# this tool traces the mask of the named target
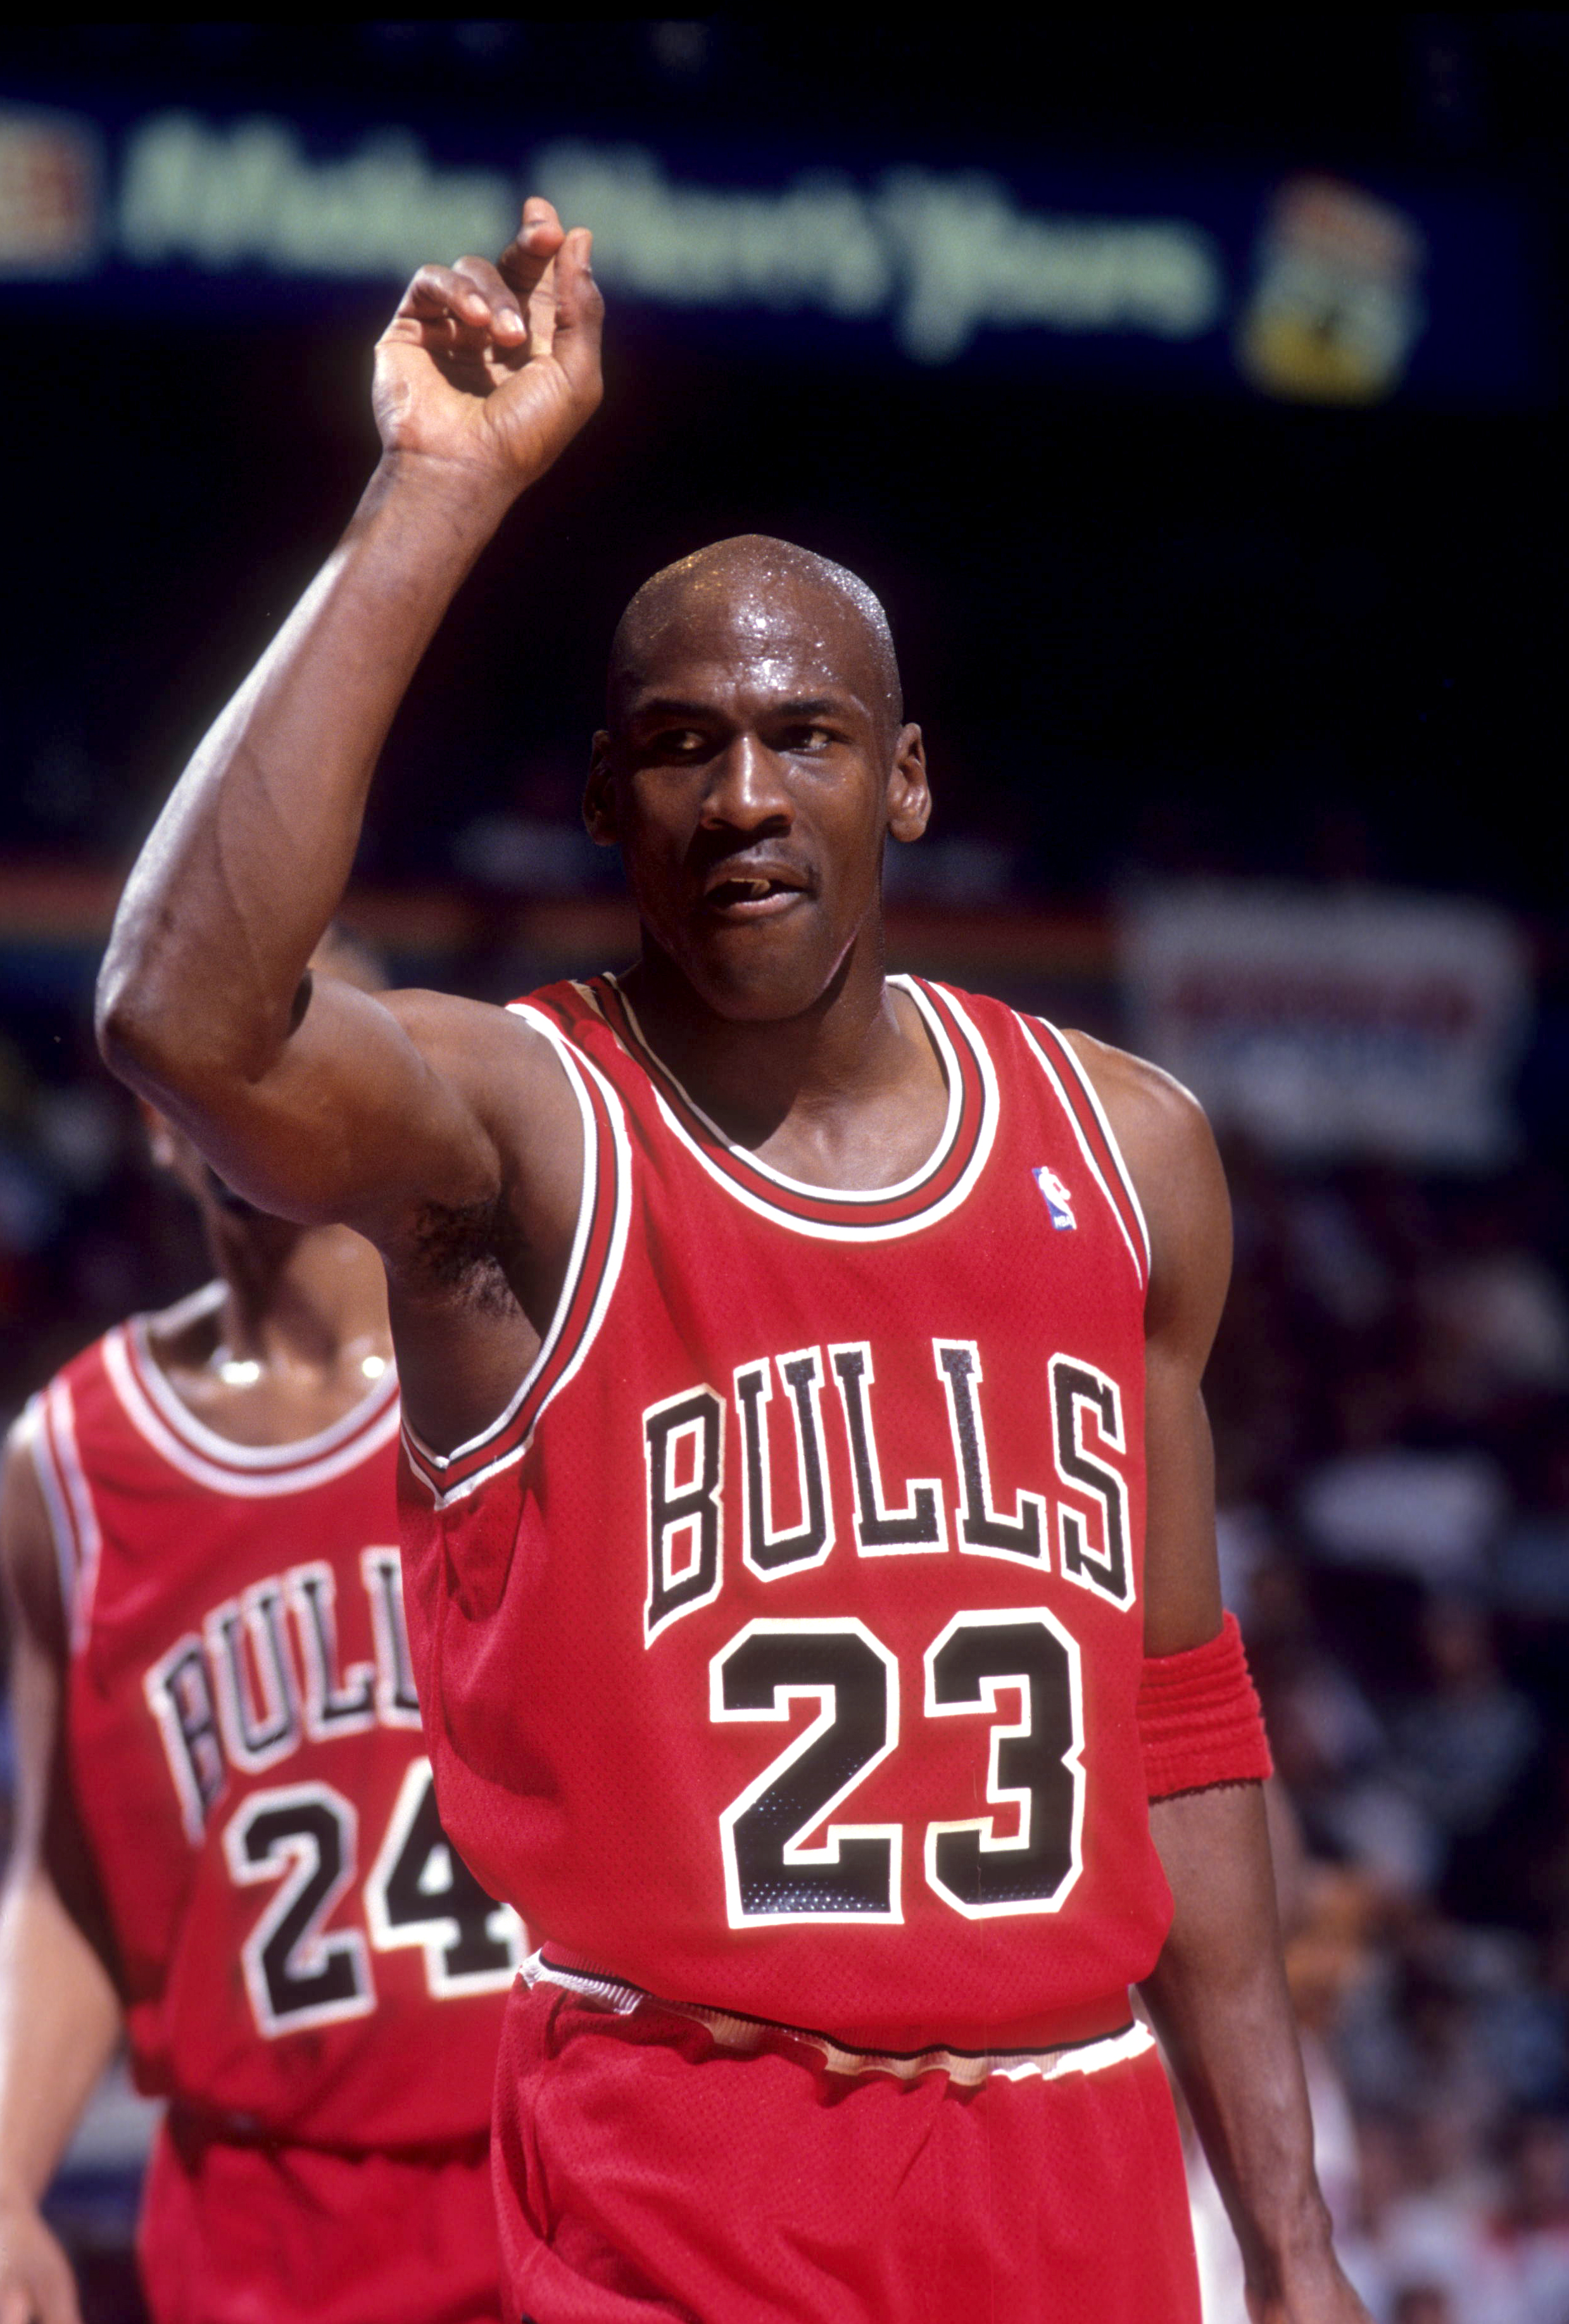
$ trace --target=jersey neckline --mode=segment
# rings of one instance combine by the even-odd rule
[[[228,1437],[205,1424],[178,1395],[152,1349],[149,1327],[154,1318],[138,1314],[108,1335],[125,1359],[115,1386],[138,1391],[159,1422],[190,1452],[221,1470],[257,1473],[292,1471],[310,1468],[352,1447],[368,1451],[359,1441],[376,1432],[376,1425],[395,1406],[399,1389],[395,1368],[390,1361],[383,1374],[334,1424],[308,1436],[264,1445],[247,1444]],[[135,1421],[143,1417],[134,1408],[135,1397],[122,1396]]]
[[[918,1170],[892,1185],[870,1189],[835,1189],[790,1177],[730,1139],[705,1111],[651,1045],[618,978],[607,973],[579,987],[628,1056],[645,1073],[667,1124],[714,1179],[751,1209],[803,1232],[845,1240],[881,1239],[909,1231],[947,1214],[967,1194],[990,1151],[997,1124],[997,1083],[983,1041],[954,995],[944,988],[904,973],[886,979],[911,1000],[921,1018],[945,1075],[948,1096],[945,1123],[932,1151]]]

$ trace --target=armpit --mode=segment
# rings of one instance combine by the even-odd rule
[[[458,1205],[428,1202],[416,1215],[405,1256],[398,1270],[411,1288],[440,1291],[455,1297],[473,1312],[492,1316],[521,1314],[520,1304],[509,1279],[505,1247],[512,1240],[503,1205],[493,1200]]]

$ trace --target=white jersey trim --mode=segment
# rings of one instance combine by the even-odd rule
[[[1082,1129],[1056,1068],[1037,1040],[1027,1019],[1020,1016],[1018,1020],[1025,1039],[1051,1085],[1071,1129],[1081,1155],[1113,1220],[1130,1256],[1141,1292],[1147,1292],[1149,1280],[1148,1236],[1144,1230],[1146,1257],[1142,1259]],[[1142,1230],[1142,1213],[1137,1213]]]
[[[945,1001],[963,1028],[980,1075],[983,1095],[974,1148],[961,1176],[945,1195],[907,1218],[872,1226],[802,1218],[742,1185],[717,1165],[679,1120],[651,1072],[649,1084],[665,1124],[717,1185],[756,1214],[790,1231],[819,1240],[856,1242],[895,1240],[916,1233],[946,1217],[968,1197],[988,1161],[997,1131],[999,1107],[995,1071],[986,1044],[950,990],[944,988]],[[894,1185],[868,1189],[844,1189],[791,1178],[726,1137],[661,1062],[660,1067],[683,1102],[721,1147],[743,1157],[748,1166],[802,1199],[867,1205],[897,1200],[939,1169],[960,1131],[963,1100],[962,1078],[948,1031],[914,979],[900,973],[886,979],[913,1000],[930,1035],[947,1084],[948,1102],[943,1131],[936,1146],[916,1172]],[[623,988],[616,982],[617,993],[640,1041],[657,1060]],[[616,1038],[591,987],[580,983],[577,988]]]
[[[915,1001],[934,1038],[947,1085],[947,1106],[943,1128],[930,1155],[904,1181],[872,1189],[845,1189],[798,1180],[769,1165],[752,1150],[740,1147],[700,1107],[677,1075],[659,1059],[660,1070],[718,1145],[743,1156],[749,1166],[788,1191],[808,1199],[830,1199],[849,1204],[869,1204],[897,1199],[917,1186],[941,1166],[957,1134],[963,1091],[946,1032],[913,981],[906,975],[890,975],[885,982],[897,986]],[[659,1056],[642,1028],[632,1003],[617,977],[608,975],[640,1042],[653,1058]],[[577,988],[594,1001],[591,990],[580,985]]]
[[[1072,1042],[1055,1025],[1050,1028],[1058,1038],[1067,1061],[1084,1092],[1100,1126],[1110,1154],[1130,1203],[1144,1246],[1146,1275],[1152,1269],[1152,1246],[1145,1215],[1133,1178],[1098,1092],[1075,1050]]]
[[[605,1102],[617,1157],[619,1182],[614,1194],[615,1208],[603,1275],[577,1351],[544,1397],[524,1439],[445,1493],[437,1489],[433,1476],[423,1478],[438,1509],[454,1503],[524,1455],[543,1412],[580,1369],[597,1337],[621,1274],[630,1227],[632,1176],[631,1145],[620,1101],[604,1075],[541,1011],[523,1001],[508,1008],[552,1043],[559,1056],[581,1117],[584,1139],[583,1185],[568,1268],[549,1328],[526,1374],[502,1413],[484,1429],[444,1455],[431,1450],[405,1419],[403,1434],[421,1465],[438,1474],[493,1440],[508,1427],[554,1353],[577,1290],[600,1194],[598,1143],[594,1113],[582,1076],[591,1074]]]
[[[1118,2032],[1075,2044],[1038,2051],[974,2052],[937,2045],[918,2053],[852,2051],[823,2033],[727,2013],[698,2005],[673,2002],[622,1981],[552,1964],[537,1950],[521,1971],[528,1986],[552,1983],[618,2015],[631,2015],[646,2005],[703,2025],[723,2047],[754,2052],[768,2038],[782,2036],[817,2050],[829,2071],[850,2076],[879,2072],[909,2083],[930,2072],[941,2072],[959,2087],[975,2087],[994,2077],[1018,2081],[1037,2078],[1048,2081],[1096,2072],[1148,2052],[1156,2046],[1149,2026],[1137,2019]]]
[[[232,1439],[205,1424],[179,1396],[168,1379],[152,1346],[149,1317],[138,1314],[118,1329],[130,1334],[137,1360],[138,1383],[172,1431],[195,1452],[231,1468],[258,1471],[303,1466],[328,1456],[372,1423],[380,1407],[396,1401],[396,1376],[392,1366],[334,1424],[307,1437],[276,1444],[249,1445]],[[216,1283],[171,1312],[171,1320],[182,1320],[219,1304],[223,1286]]]
[[[62,1600],[72,1650],[80,1649],[88,1635],[101,1556],[101,1533],[76,1437],[73,1403],[68,1384],[58,1378],[26,1406],[23,1438],[38,1478],[54,1543]]]
[[[241,1499],[276,1497],[311,1489],[348,1472],[395,1438],[399,1423],[395,1373],[392,1372],[333,1427],[312,1437],[281,1446],[254,1447],[239,1445],[195,1420],[163,1379],[147,1344],[142,1318],[106,1334],[103,1350],[106,1373],[129,1421],[148,1443],[176,1471],[212,1491]],[[131,1358],[131,1331],[142,1333],[134,1344],[146,1375],[146,1389]],[[378,1405],[384,1408],[366,1425]]]

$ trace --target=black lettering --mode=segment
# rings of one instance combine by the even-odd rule
[[[230,1761],[252,1773],[269,1767],[297,1748],[301,1737],[298,1694],[284,1634],[282,1587],[270,1578],[247,1589],[238,1601],[230,1600],[209,1612],[204,1626],[217,1683],[218,1714]],[[253,1663],[257,1686],[254,1693],[247,1662]]]
[[[1092,1498],[1099,1514],[1102,1547],[1094,1546],[1084,1514],[1066,1501],[1058,1502],[1058,1536],[1061,1568],[1066,1576],[1125,1607],[1132,1601],[1133,1589],[1128,1536],[1127,1490],[1121,1474],[1086,1448],[1083,1440],[1083,1415],[1093,1413],[1102,1443],[1115,1452],[1124,1451],[1121,1401],[1115,1382],[1089,1365],[1057,1354],[1049,1365],[1056,1463],[1060,1479]]]
[[[219,1731],[204,1647],[198,1637],[188,1634],[144,1676],[144,1695],[158,1724],[181,1808],[182,1822],[188,1838],[195,1844],[202,1840],[208,1816],[227,1787],[227,1765]]]
[[[643,1415],[648,1493],[649,1593],[645,1618],[645,1639],[650,1641],[670,1620],[715,1597],[721,1579],[722,1521],[719,1497],[723,1463],[725,1405],[706,1385],[652,1407]],[[691,1471],[683,1482],[678,1472],[684,1461]]]
[[[870,1346],[863,1342],[833,1348],[830,1352],[844,1412],[854,1481],[856,1539],[860,1554],[937,1552],[946,1548],[946,1522],[939,1485],[933,1480],[909,1481],[903,1508],[891,1510],[885,1501],[867,1390],[874,1379]]]
[[[766,1407],[772,1393],[766,1359],[737,1369],[734,1379],[743,1456],[746,1526],[745,1562],[760,1573],[770,1574],[796,1566],[819,1563],[832,1546],[833,1536],[826,1488],[826,1466],[819,1403],[823,1375],[819,1352],[814,1349],[775,1359],[781,1379],[789,1391],[793,1407],[801,1520],[794,1529],[773,1529],[772,1492]]]
[[[1038,1563],[1046,1563],[1044,1498],[1020,1489],[1016,1499],[1016,1516],[1005,1518],[992,1505],[986,1441],[975,1387],[983,1376],[975,1343],[935,1341],[934,1348],[947,1395],[951,1425],[964,1500],[958,1528],[961,1548],[975,1553],[1005,1555]]]
[[[422,1723],[414,1683],[406,1622],[400,1554],[395,1548],[377,1546],[362,1551],[361,1570],[371,1607],[377,1669],[376,1710],[381,1725],[416,1729]]]
[[[375,1723],[375,1665],[358,1662],[340,1676],[336,1613],[336,1582],[330,1566],[323,1561],[292,1569],[284,1579],[299,1631],[305,1679],[305,1719],[308,1734],[317,1741],[339,1733],[363,1731]]]

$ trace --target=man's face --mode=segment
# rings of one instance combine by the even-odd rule
[[[586,807],[594,836],[619,844],[645,931],[705,1003],[726,1019],[777,1019],[804,1013],[825,993],[857,937],[879,914],[884,836],[918,837],[928,810],[918,729],[893,727],[878,659],[856,615],[833,594],[774,572],[762,586],[720,574],[678,595],[635,641],[617,676],[611,733],[597,737]]]

